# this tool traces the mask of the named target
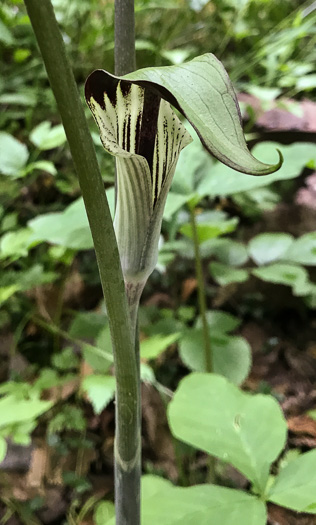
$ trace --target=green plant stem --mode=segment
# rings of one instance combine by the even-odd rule
[[[132,334],[136,362],[137,374],[136,378],[138,385],[138,406],[136,407],[137,415],[137,441],[139,444],[138,454],[132,469],[126,471],[124,464],[117,460],[115,465],[116,525],[140,525],[140,489],[141,467],[141,408],[140,389],[141,385],[140,376],[139,338],[138,331],[138,310],[140,297],[145,283],[135,285],[130,283],[125,283],[130,315]],[[136,69],[135,40],[135,23],[134,0],[115,0],[115,45],[114,49],[115,61],[115,74],[119,76],[124,75]]]
[[[196,276],[197,280],[198,292],[199,312],[201,317],[203,334],[204,343],[204,347],[205,367],[207,372],[212,372],[212,363],[211,344],[208,325],[206,314],[206,304],[205,287],[199,243],[196,220],[195,212],[194,208],[190,208],[190,220],[192,229],[194,246],[195,260]]]
[[[203,333],[204,345],[205,367],[207,372],[213,372],[212,363],[211,343],[206,313],[206,305],[205,284],[203,274],[201,255],[196,221],[196,217],[194,208],[190,207],[190,218],[193,236],[195,259],[196,276],[197,280],[198,290],[199,312],[201,317]],[[207,481],[209,483],[216,483],[216,458],[209,456],[208,458]]]
[[[78,176],[84,200],[95,248],[103,291],[108,314],[112,340],[117,385],[116,392],[116,463],[119,467],[119,472],[131,480],[129,485],[130,491],[121,495],[116,505],[119,510],[117,520],[118,525],[139,525],[139,488],[140,424],[139,417],[140,393],[136,355],[129,310],[114,231],[105,192],[92,141],[77,88],[50,0],[24,0],[46,68],[49,80],[57,102]]]
[[[115,0],[115,74],[121,76],[133,71],[136,69],[135,42],[135,25],[134,0]]]

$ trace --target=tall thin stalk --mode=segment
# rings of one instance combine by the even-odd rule
[[[117,482],[116,507],[117,525],[139,525],[140,434],[140,391],[138,367],[135,349],[134,329],[132,329],[130,313],[124,285],[115,235],[102,179],[98,165],[93,144],[76,84],[50,0],[24,0],[45,65],[50,83],[58,105],[82,191],[95,248],[103,291],[107,309],[112,339],[117,388],[116,393],[116,434],[115,453]]]
[[[195,257],[196,279],[197,277],[198,294],[199,312],[201,317],[203,334],[205,367],[207,372],[212,372],[212,365],[211,344],[208,325],[206,314],[206,305],[205,284],[203,274],[202,264],[200,250],[197,228],[195,211],[194,208],[190,207],[190,219],[192,231]]]
[[[213,371],[212,352],[211,343],[206,313],[207,309],[206,304],[205,283],[204,279],[199,241],[197,227],[196,216],[194,207],[189,206],[190,217],[193,239],[195,258],[195,265],[197,282],[198,292],[199,313],[200,313],[202,323],[204,356],[205,367],[206,371],[210,373]],[[210,455],[208,459],[207,480],[208,483],[216,483],[216,458]]]
[[[115,475],[116,517],[116,525],[138,525],[140,522],[140,489],[141,467],[141,411],[140,388],[140,367],[139,346],[138,321],[138,312],[139,302],[143,287],[143,285],[137,286],[130,286],[127,282],[126,289],[131,322],[132,334],[135,345],[134,349],[137,369],[137,393],[138,407],[135,407],[136,411],[134,423],[137,443],[139,444],[138,453],[133,464],[127,465],[121,461],[116,448]],[[115,75],[122,76],[136,69],[135,38],[135,25],[134,0],[115,0],[115,45],[114,49],[115,67]],[[122,417],[118,406],[117,405],[116,418]]]
[[[115,0],[115,74],[121,76],[133,71],[136,69],[135,40],[135,25],[134,0]]]

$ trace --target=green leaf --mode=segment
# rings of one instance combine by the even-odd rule
[[[312,232],[306,234],[295,240],[284,254],[282,258],[285,260],[292,262],[310,266],[316,266],[316,232]]]
[[[15,259],[22,257],[27,257],[29,249],[32,244],[32,231],[28,228],[23,228],[13,232],[8,232],[4,235],[2,237],[0,241],[0,260],[8,257]]]
[[[230,463],[254,483],[256,489],[263,493],[267,482],[270,466],[282,450],[286,441],[287,426],[278,403],[272,397],[263,395],[251,395],[243,392],[222,377],[212,374],[203,374],[193,373],[182,380],[169,406],[169,421],[171,430],[175,437],[193,446]]]
[[[43,151],[53,149],[62,145],[67,141],[63,125],[57,125],[52,127],[52,124],[48,121],[44,121],[37,126],[33,129],[30,135],[30,139],[33,144],[39,149]]]
[[[34,419],[50,409],[53,404],[51,401],[44,401],[37,399],[23,400],[25,399],[19,399],[12,394],[0,399],[0,428],[4,427],[8,425],[19,423]]]
[[[202,145],[194,129],[187,122],[186,124],[193,140],[183,151],[178,161],[174,178],[172,185],[172,192],[185,196],[189,199],[191,194],[195,193],[202,178],[208,174],[213,167],[214,161]]]
[[[54,176],[58,173],[53,163],[49,161],[43,160],[41,161],[37,161],[33,163],[27,165],[27,166],[24,171],[24,175],[28,175],[27,174],[32,172],[35,170],[40,170],[48,173]]]
[[[142,359],[155,359],[163,352],[172,344],[176,342],[180,338],[180,333],[175,333],[170,335],[165,336],[157,335],[141,341],[140,346],[140,355]]]
[[[233,383],[239,385],[245,380],[249,372],[251,365],[251,352],[248,342],[243,338],[217,334],[210,337],[211,341],[211,357],[214,373],[219,374],[225,377]],[[206,371],[205,359],[204,340],[202,329],[189,329],[180,340],[180,356],[185,365],[193,371],[202,372]]]
[[[85,344],[82,350],[83,355],[84,359],[95,371],[100,372],[106,373],[109,369],[113,362],[112,349],[110,345],[104,350],[101,348],[86,344]]]
[[[311,74],[309,75],[303,76],[297,80],[296,87],[299,90],[310,90],[315,88],[316,86],[316,74]]]
[[[24,85],[23,92],[17,93],[18,92],[12,93],[4,93],[0,95],[0,104],[11,105],[17,105],[34,107],[37,101],[36,92],[34,92],[34,88],[30,87],[28,90]]]
[[[245,282],[248,278],[248,271],[243,269],[237,269],[230,266],[224,265],[221,263],[216,262],[212,262],[210,265],[210,271],[212,276],[217,283],[223,286],[233,283],[238,283]]]
[[[96,505],[94,513],[94,521],[95,525],[106,525],[110,522],[111,518],[115,517],[115,509],[114,504],[110,501],[102,501]]]
[[[4,132],[0,132],[0,174],[10,176],[15,178],[20,177],[23,169],[26,164],[29,154],[26,146],[9,134]]]
[[[167,198],[163,218],[164,216],[164,219],[169,221],[172,217],[174,213],[175,213],[186,203],[192,198],[194,194],[186,195],[180,194],[170,191],[168,194]],[[180,158],[181,160],[181,155]]]
[[[115,391],[115,377],[107,375],[94,374],[96,375],[86,376],[82,383],[82,389],[87,393],[88,397],[92,404],[95,413],[100,414],[113,398]]]
[[[205,250],[205,256],[213,256],[217,258],[222,263],[226,265],[233,266],[240,266],[246,263],[248,259],[248,253],[246,247],[241,243],[234,241],[230,239],[214,239],[205,242],[201,247],[201,251],[204,255]]]
[[[218,310],[212,310],[206,312],[206,316],[209,329],[211,334],[225,334],[231,332],[236,329],[240,325],[241,321],[236,317],[226,312]],[[196,328],[202,328],[202,323],[201,318],[199,317],[196,323]]]
[[[270,142],[266,141],[255,146],[252,151],[253,155],[263,158],[267,162],[273,161],[276,148],[280,150],[284,158],[284,162],[281,168],[275,173],[260,177],[252,177],[237,173],[230,168],[219,163],[215,164],[211,171],[207,173],[199,185],[197,191],[201,196],[206,195],[214,197],[217,196],[227,196],[265,186],[279,180],[283,180],[292,179],[298,176],[306,165],[313,161],[316,165],[316,159],[315,146],[311,143],[296,143],[289,145],[282,145],[275,142]]]
[[[77,368],[79,364],[79,360],[72,347],[67,347],[60,351],[59,351],[52,356],[52,362],[53,366],[63,371],[69,370],[75,368]]]
[[[255,497],[240,491],[212,485],[199,485],[185,488],[175,487],[169,482],[160,478],[156,479],[151,476],[145,476],[142,481],[143,492],[142,507],[142,524],[147,525],[207,525],[212,524],[229,525],[233,524],[254,525],[264,525],[266,521],[266,506]]]
[[[106,315],[98,312],[92,311],[88,311],[86,312],[78,312],[75,316],[69,328],[69,334],[72,338],[83,339],[95,339],[100,333],[103,330],[107,327],[108,323]]]
[[[217,158],[226,165],[243,172],[255,175],[262,175],[273,172],[281,166],[282,162],[281,155],[278,163],[271,165],[264,164],[253,157],[247,148],[241,124],[240,112],[236,96],[233,87],[223,66],[214,55],[208,53],[181,65],[141,69],[125,76],[124,78],[145,87],[157,90],[163,98],[180,110],[196,131],[205,147]]]
[[[252,270],[252,273],[257,277],[265,281],[278,284],[281,284],[292,287],[294,295],[303,296],[309,294],[311,291],[311,284],[308,279],[308,274],[304,267],[288,264],[277,263],[268,266]]]
[[[90,249],[93,247],[93,243],[83,201],[84,199],[80,198],[75,201],[62,212],[50,213],[38,216],[27,223],[32,233],[31,238],[33,242],[42,242],[44,241],[66,247],[79,250]]]
[[[235,230],[238,224],[238,218],[231,218],[233,219],[219,221],[215,222],[205,223],[197,223],[196,228],[199,242],[202,243],[206,241],[231,232]],[[180,228],[180,232],[188,237],[192,239],[193,237],[193,232],[191,224],[185,224]]]
[[[240,525],[266,525],[266,505],[256,497],[237,490],[211,485],[198,485],[186,488],[173,486],[171,482],[155,476],[143,476],[142,481],[142,502],[141,521],[143,525],[229,525],[233,524]],[[116,525],[113,517],[106,525]]]
[[[292,461],[280,471],[269,494],[268,499],[274,503],[301,512],[308,512],[316,514],[316,450],[313,450],[300,456]]]
[[[294,240],[293,236],[285,233],[264,233],[259,235],[258,235],[251,240],[248,245],[248,250],[249,254],[255,262],[259,265],[263,265],[271,262],[278,259],[283,258],[284,254],[292,244]]]

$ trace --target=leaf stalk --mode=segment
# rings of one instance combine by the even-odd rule
[[[116,240],[106,195],[92,140],[72,70],[66,52],[62,36],[57,23],[52,5],[50,0],[24,0],[62,119],[82,192],[93,239],[108,316],[111,333],[117,384],[116,393],[116,471],[118,492],[116,505],[117,509],[116,520],[119,525],[139,525],[140,463],[140,385],[134,338],[129,310]]]

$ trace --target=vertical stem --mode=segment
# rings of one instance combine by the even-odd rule
[[[124,464],[120,459],[119,450],[115,445],[115,497],[116,519],[116,525],[140,525],[140,491],[141,469],[141,397],[140,390],[141,386],[140,373],[139,338],[138,329],[138,310],[140,297],[145,284],[133,285],[126,282],[126,292],[128,301],[131,325],[132,336],[134,343],[134,353],[136,361],[136,378],[138,391],[137,395],[138,405],[134,407],[136,411],[135,418],[135,430],[137,434],[136,438],[139,446],[135,462],[126,468]],[[122,410],[118,403],[116,405],[116,425],[120,418],[128,416]],[[125,422],[126,426],[130,424],[130,420],[128,417]],[[116,434],[116,443],[118,438]]]
[[[196,275],[198,287],[198,295],[199,309],[202,322],[203,335],[204,341],[204,345],[205,367],[207,372],[212,372],[212,363],[211,344],[207,320],[206,315],[206,305],[205,286],[203,274],[201,258],[198,235],[197,230],[196,220],[194,208],[190,208],[190,218],[193,235],[194,250],[195,256],[195,261]]]
[[[136,69],[135,44],[135,25],[134,0],[115,0],[115,74],[121,76],[133,71]]]
[[[134,343],[134,353],[136,361],[137,399],[138,404],[135,408],[136,412],[136,438],[138,445],[138,452],[135,458],[135,462],[127,471],[124,467],[124,465],[120,460],[118,448],[116,446],[115,459],[115,490],[116,512],[116,525],[140,525],[140,489],[141,467],[141,424],[140,373],[139,341],[138,330],[138,308],[140,298],[144,285],[138,286],[134,286],[126,283],[126,289],[130,315],[132,335]],[[115,0],[115,46],[114,50],[115,58],[115,75],[122,76],[136,69],[135,42],[135,25],[134,0]],[[120,417],[124,417],[124,414],[120,413],[118,404],[116,414],[117,422]],[[129,422],[127,419],[126,423],[128,426]]]
[[[93,144],[78,91],[50,0],[24,0],[45,65],[51,86],[55,96],[64,126],[83,196],[94,243],[102,286],[108,314],[112,340],[116,378],[116,454],[118,487],[123,476],[123,491],[119,492],[117,504],[117,524],[122,525],[139,525],[140,431],[140,389],[138,367],[135,352],[134,331],[131,327],[131,320],[120,263],[116,240],[103,182],[98,165]]]
[[[212,364],[212,359],[211,344],[208,325],[206,315],[206,305],[205,284],[203,274],[202,264],[199,243],[196,221],[195,211],[193,207],[189,207],[190,213],[190,218],[193,235],[194,250],[195,256],[195,260],[196,274],[198,286],[198,291],[199,311],[202,322],[204,345],[205,367],[207,372],[212,372],[213,369]],[[216,483],[216,458],[209,456],[208,458],[207,481],[209,483]]]

